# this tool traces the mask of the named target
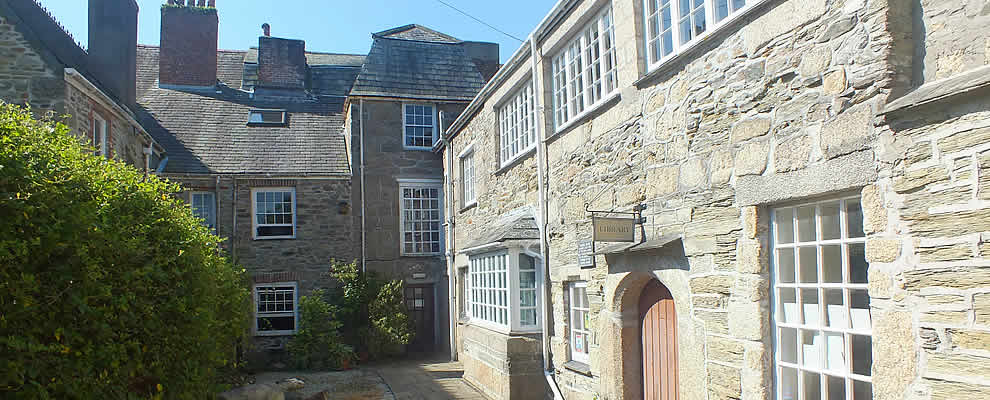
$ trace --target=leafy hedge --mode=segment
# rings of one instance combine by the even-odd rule
[[[140,172],[122,163],[94,156],[61,123],[33,120],[27,110],[0,103],[0,398],[204,398],[215,389],[212,383],[219,370],[233,364],[234,350],[248,325],[249,299],[244,274],[217,251],[218,240],[191,213],[188,206],[173,196],[179,187]]]

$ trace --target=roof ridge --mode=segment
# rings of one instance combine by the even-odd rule
[[[401,40],[408,40],[428,42],[439,43],[444,43],[440,41],[430,40],[422,40],[392,37],[388,37],[389,35],[393,35],[397,33],[404,32],[416,28],[426,31],[429,33],[434,34],[448,40],[456,42],[463,42],[462,40],[455,37],[422,25],[413,23],[389,29],[372,34],[373,37],[377,37]]]

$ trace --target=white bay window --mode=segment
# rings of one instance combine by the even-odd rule
[[[551,66],[553,89],[554,125],[558,130],[604,101],[618,89],[617,77],[615,47],[611,6],[607,6],[552,58]]]
[[[872,330],[865,255],[862,209],[858,198],[848,198],[774,209],[772,213],[772,258],[774,345],[775,398],[780,400],[821,399],[853,400],[872,399]]]
[[[509,249],[470,256],[470,261],[468,273],[469,315],[473,324],[505,333],[537,331],[540,327],[538,292],[540,284],[534,259],[514,249]]]
[[[745,11],[765,0],[644,0],[645,34],[645,42],[648,66],[651,70],[668,59],[689,48],[716,30],[741,16]]]

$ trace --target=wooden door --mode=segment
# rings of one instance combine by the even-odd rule
[[[434,310],[433,285],[406,285],[404,292],[404,300],[407,310],[413,321],[415,326],[415,336],[407,346],[408,352],[429,352],[433,350],[434,346]]]
[[[657,281],[653,280],[644,288],[640,297],[639,308],[640,312],[644,395],[644,400],[678,400],[677,347],[676,314],[673,299],[669,291]]]

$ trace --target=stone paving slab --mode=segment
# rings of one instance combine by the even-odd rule
[[[422,360],[408,360],[374,366],[378,373],[382,377],[393,394],[396,400],[444,400],[448,399],[465,400],[486,400],[487,398],[470,386],[462,379],[463,373],[463,365],[458,362]]]

